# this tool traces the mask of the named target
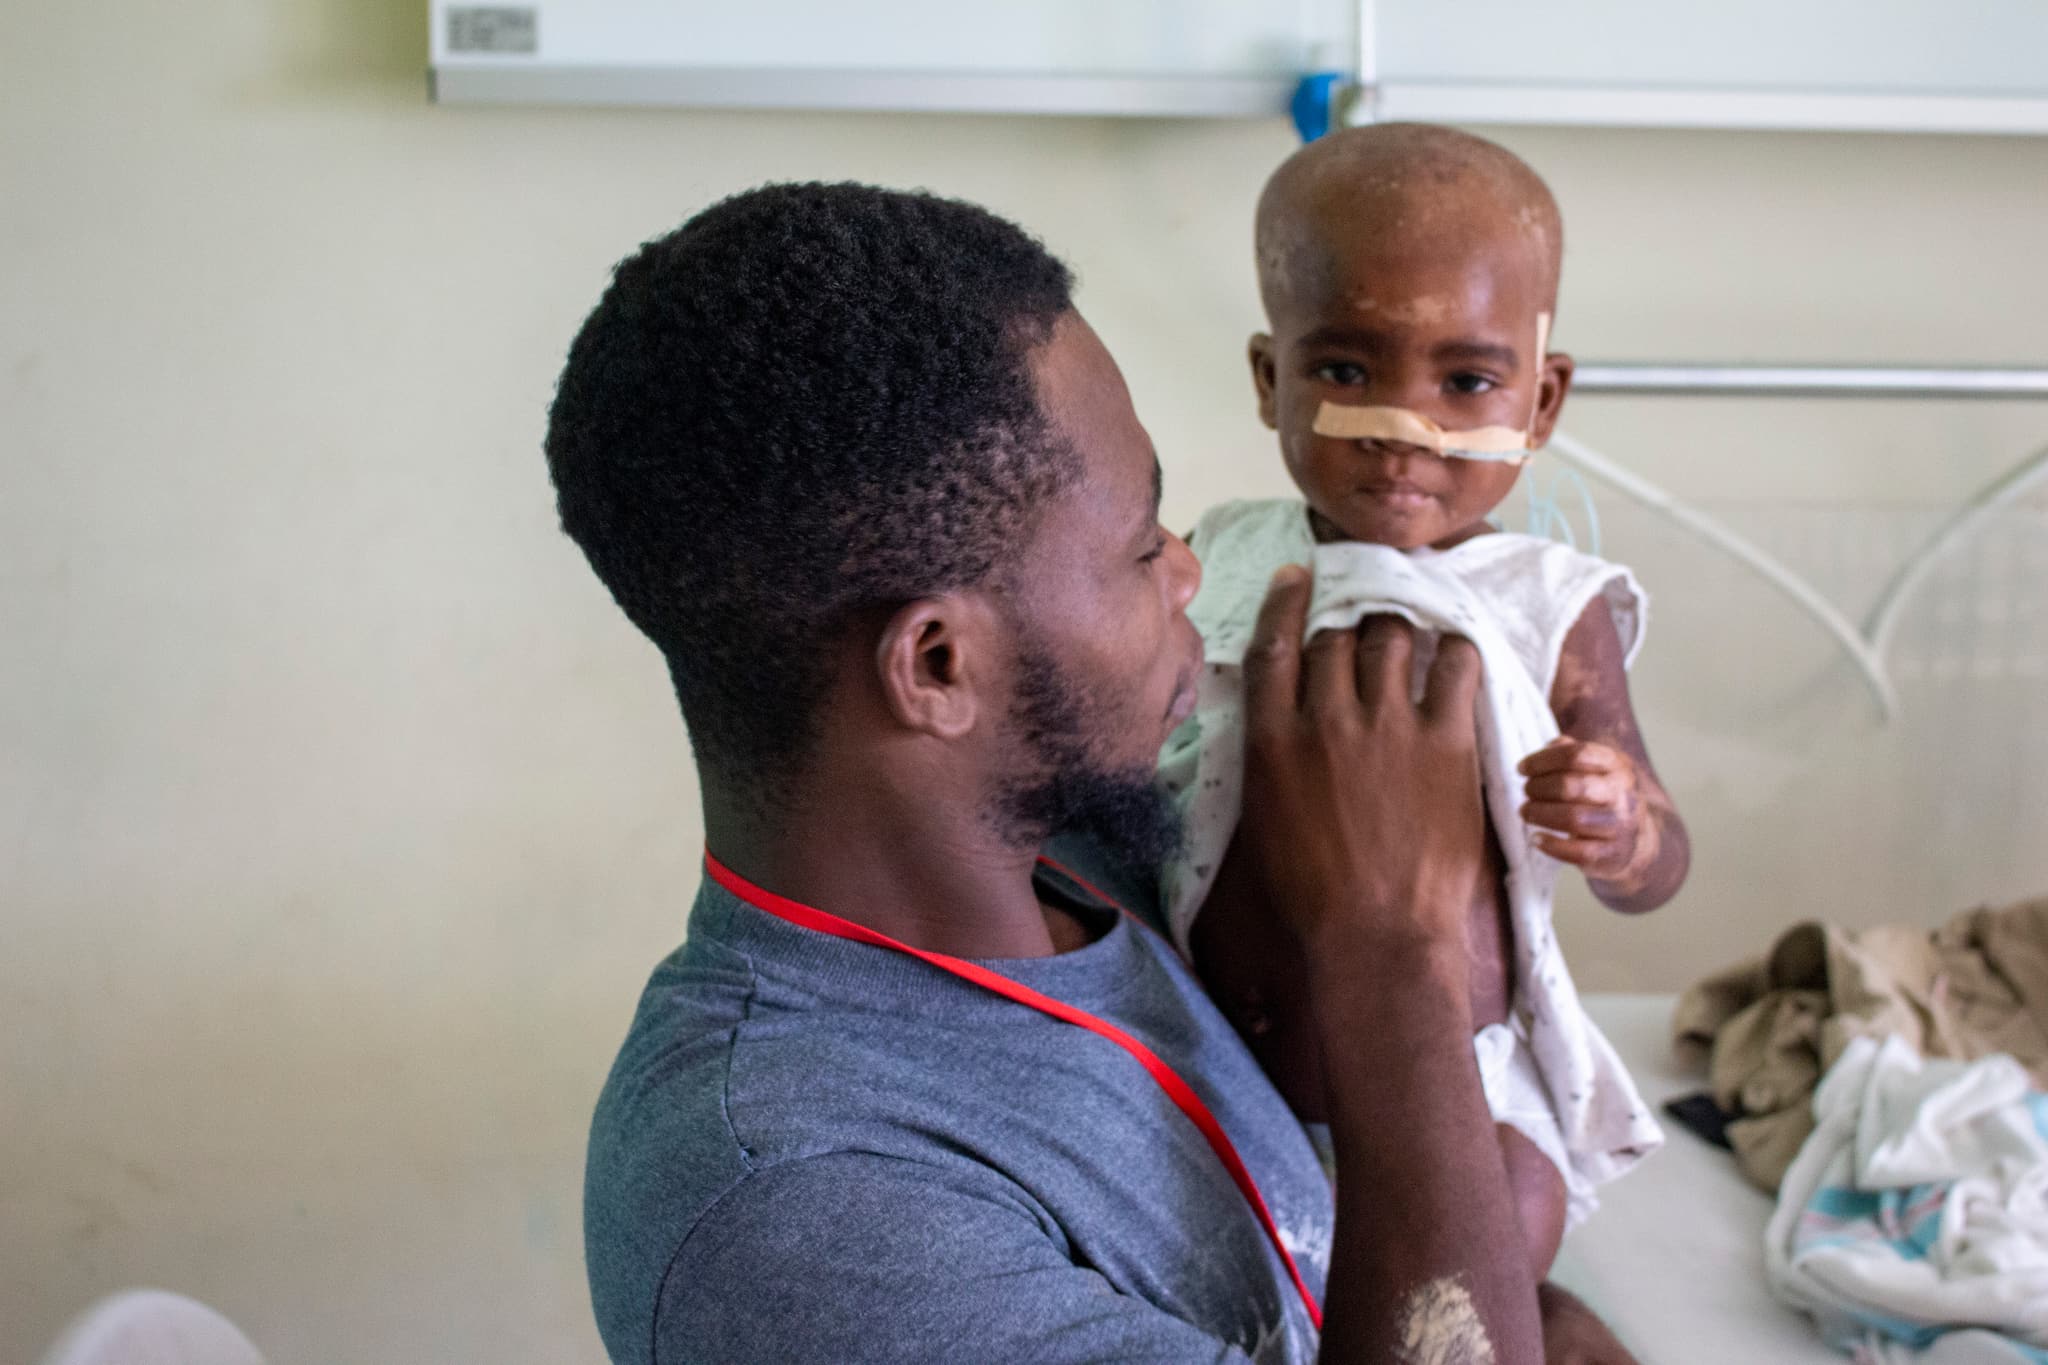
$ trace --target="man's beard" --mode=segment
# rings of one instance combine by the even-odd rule
[[[1024,774],[1009,776],[998,786],[991,811],[1006,840],[1017,847],[1035,849],[1056,834],[1078,834],[1092,838],[1136,867],[1157,868],[1180,847],[1182,832],[1177,812],[1149,764],[1120,770],[1105,767],[1093,751],[1089,727],[1090,715],[1081,693],[1062,673],[1049,653],[1028,640],[1019,644],[1014,695],[1009,719],[1028,769]]]

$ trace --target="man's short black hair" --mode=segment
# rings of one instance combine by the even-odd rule
[[[920,598],[988,580],[1004,549],[1030,535],[1038,508],[1073,476],[1076,455],[1052,433],[1037,400],[1028,359],[1071,305],[1071,273],[1020,227],[966,202],[852,184],[779,184],[742,193],[713,206],[625,260],[573,343],[550,414],[546,450],[563,524],[626,613],[666,657],[699,761],[737,795],[763,800],[804,756],[828,684],[829,648],[853,622]]]

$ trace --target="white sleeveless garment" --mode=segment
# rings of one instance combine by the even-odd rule
[[[1203,584],[1189,612],[1205,639],[1205,659],[1196,712],[1164,746],[1160,771],[1182,814],[1187,835],[1182,852],[1161,877],[1166,916],[1175,944],[1187,955],[1190,929],[1233,834],[1241,807],[1244,748],[1242,662],[1272,574],[1285,563],[1309,566],[1315,577],[1308,632],[1352,628],[1369,613],[1396,613],[1418,627],[1418,683],[1441,633],[1462,634],[1478,647],[1484,666],[1477,721],[1487,811],[1506,862],[1506,889],[1514,938],[1510,1018],[1475,1034],[1474,1045],[1492,1116],[1522,1132],[1560,1169],[1568,1193],[1567,1226],[1575,1225],[1598,1205],[1594,1192],[1662,1143],[1662,1133],[1611,1046],[1583,1011],[1551,926],[1551,907],[1558,862],[1539,850],[1520,816],[1524,783],[1515,766],[1560,733],[1548,703],[1566,635],[1595,598],[1606,600],[1628,663],[1637,655],[1648,601],[1629,570],[1549,540],[1506,532],[1478,536],[1447,550],[1404,551],[1361,542],[1316,545],[1301,501],[1275,500],[1227,503],[1204,514],[1190,542],[1203,565]]]

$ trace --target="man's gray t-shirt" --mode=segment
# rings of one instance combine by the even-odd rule
[[[921,1361],[1310,1361],[1316,1344],[1304,1307],[1255,1216],[1205,1139],[1131,1056],[1114,1043],[897,953],[798,928],[705,881],[690,918],[686,943],[656,969],[595,1112],[586,1179],[586,1255],[599,1327],[617,1363]],[[1310,1289],[1322,1294],[1332,1236],[1332,1196],[1313,1150],[1282,1100],[1166,942],[1049,865],[1040,869],[1040,897],[1070,907],[1101,935],[1076,952],[982,964],[1125,1029],[1176,1070],[1214,1112],[1254,1177]]]

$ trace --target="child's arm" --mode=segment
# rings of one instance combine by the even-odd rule
[[[1622,648],[1606,601],[1596,598],[1566,636],[1550,701],[1563,736],[1521,762],[1520,770],[1528,779],[1523,819],[1542,830],[1536,841],[1546,853],[1582,868],[1596,897],[1616,912],[1641,913],[1664,905],[1677,891],[1689,870],[1690,852],[1688,832],[1651,764],[1632,709]]]

